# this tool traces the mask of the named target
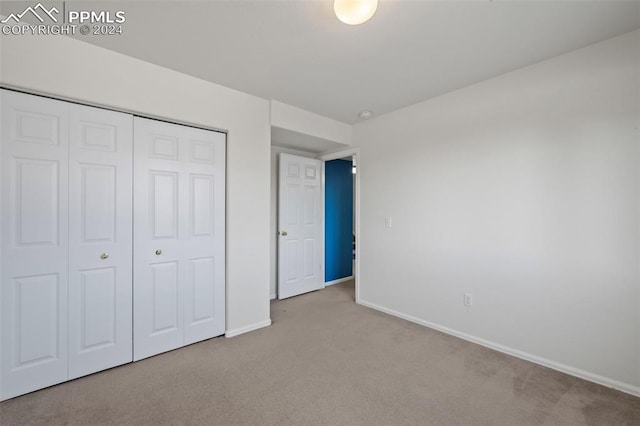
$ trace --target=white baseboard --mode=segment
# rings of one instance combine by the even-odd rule
[[[276,293],[272,293],[271,295],[270,293],[270,300],[272,300],[276,299],[277,295]]]
[[[227,330],[225,333],[225,337],[229,338],[237,336],[246,333],[262,328],[270,326],[272,323],[271,319],[253,324],[244,327],[238,328],[231,330]]]
[[[439,331],[518,358],[564,373],[611,388],[636,396],[640,396],[640,387],[612,379],[567,365],[499,344],[480,338],[446,327],[433,323],[390,309],[359,299],[357,303],[369,308]]]
[[[325,283],[325,287],[327,286],[336,284],[354,279],[354,278],[353,274],[352,276],[342,278],[326,282]]]

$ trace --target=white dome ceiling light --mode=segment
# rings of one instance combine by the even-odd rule
[[[334,11],[339,20],[348,25],[359,25],[369,20],[375,13],[377,9],[378,0],[334,0]]]

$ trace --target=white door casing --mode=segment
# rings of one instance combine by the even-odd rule
[[[0,293],[1,323],[0,354],[1,372],[0,399],[6,399],[67,380],[68,215],[68,103],[0,90],[1,126],[1,236],[1,286]]]
[[[319,160],[282,153],[279,158],[279,177],[278,224],[279,228],[278,247],[278,298],[282,299],[324,288],[324,218],[323,191],[324,163]]]
[[[69,379],[132,361],[132,153],[133,119],[131,115],[86,106],[70,105],[69,220]]]
[[[134,361],[188,344],[223,334],[225,329],[225,137],[223,133],[198,129],[136,117],[134,121],[134,318]]]

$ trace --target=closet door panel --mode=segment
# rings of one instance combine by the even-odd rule
[[[135,160],[134,257],[134,359],[139,359],[195,342],[223,334],[225,330],[225,134],[139,118],[135,118]]]
[[[0,198],[2,217],[0,223],[1,276],[0,291],[1,326],[0,331],[0,362],[1,366],[0,399],[6,399],[67,380],[68,211],[68,103],[4,90],[0,90],[1,127]]]
[[[69,377],[74,378],[132,361],[132,154],[133,116],[126,114],[84,106],[70,105],[70,182],[70,212],[69,341]]]
[[[185,236],[187,281],[185,287],[185,345],[223,334],[225,330],[225,142],[225,134],[189,128],[186,133],[185,153],[188,171],[186,177],[189,186],[188,225]]]
[[[134,121],[134,161],[135,165],[134,188],[135,193],[134,208],[134,361],[182,346],[184,341],[183,277],[184,271],[180,241],[184,218],[182,212],[186,201],[182,180],[183,168],[179,160],[181,132],[179,127],[165,123],[136,117]]]

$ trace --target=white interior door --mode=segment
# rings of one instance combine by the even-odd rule
[[[1,370],[0,399],[5,399],[64,381],[68,375],[67,365],[68,219],[68,103],[0,90],[1,124],[1,239],[1,285],[0,294],[1,320],[0,355]]]
[[[70,379],[132,361],[132,153],[133,119],[131,115],[86,106],[70,105],[69,220],[70,253],[69,264],[69,375]]]
[[[207,131],[136,117],[134,121],[134,192],[134,359],[137,360],[191,343],[223,334],[225,327],[225,134],[219,132]]]
[[[281,153],[279,160],[279,198],[278,285],[278,298],[281,299],[324,288],[324,244],[323,163],[319,160]]]

